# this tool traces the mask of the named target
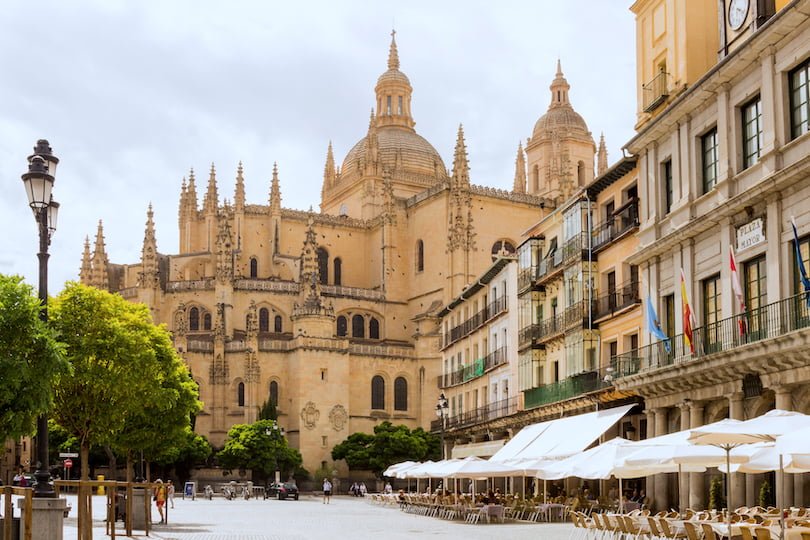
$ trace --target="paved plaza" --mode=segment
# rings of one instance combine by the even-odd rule
[[[542,524],[518,522],[502,524],[468,524],[403,513],[396,507],[383,507],[373,504],[369,500],[350,497],[334,497],[330,505],[324,505],[319,497],[303,495],[299,501],[257,500],[226,500],[218,498],[211,501],[200,499],[194,501],[177,499],[173,510],[169,508],[169,525],[155,525],[149,537],[167,540],[302,540],[334,538],[393,540],[429,537],[475,540],[502,538],[513,540],[567,540],[572,530],[571,524]],[[93,503],[94,513],[94,539],[104,539],[104,498],[95,496]],[[75,513],[66,522],[64,540],[73,540],[77,538]],[[123,539],[123,528],[119,521],[118,533]],[[153,505],[153,520],[160,520]],[[70,504],[75,507],[75,497],[68,496]]]

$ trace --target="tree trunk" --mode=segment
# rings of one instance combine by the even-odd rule
[[[111,478],[108,479],[113,481],[117,480],[117,461],[116,457],[114,453],[109,445],[105,445],[104,448],[105,452],[108,456],[109,466],[111,474]]]
[[[82,473],[81,480],[90,480],[89,455],[89,446],[86,442],[82,442],[80,448],[81,469]]]
[[[126,482],[132,482],[133,474],[133,467],[132,456],[131,452],[127,452],[126,471]]]

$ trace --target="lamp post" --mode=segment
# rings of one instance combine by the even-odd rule
[[[274,438],[275,435],[279,435],[283,439],[285,435],[285,431],[284,428],[279,426],[276,420],[273,420],[273,425],[265,430],[265,434],[269,437]],[[275,483],[280,483],[280,472],[278,469],[278,462],[277,455],[274,451],[273,457],[273,461],[274,479]]]
[[[436,413],[440,420],[440,433],[441,455],[443,460],[446,459],[445,454],[445,422],[448,415],[449,406],[448,401],[443,393],[441,393],[438,399],[436,407]]]
[[[22,175],[30,206],[38,225],[39,239],[39,281],[40,319],[47,324],[48,318],[48,282],[47,264],[49,256],[48,249],[52,235],[55,231],[59,204],[53,200],[52,193],[56,169],[59,159],[53,155],[52,150],[47,140],[39,139],[34,148],[34,153],[28,157],[28,172]],[[51,498],[56,497],[49,472],[47,415],[41,414],[37,421],[36,466],[34,492],[35,497]]]

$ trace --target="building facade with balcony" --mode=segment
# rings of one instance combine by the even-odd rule
[[[447,452],[447,456],[462,457],[473,455],[489,457],[503,442],[489,442],[503,431],[497,429],[494,434],[490,422],[513,414],[520,409],[519,394],[516,390],[517,370],[517,263],[514,257],[504,256],[496,259],[492,266],[440,312],[442,331],[442,373],[438,380],[438,387],[448,401],[448,415],[444,422],[444,428],[453,444],[452,452]],[[434,430],[442,428],[433,423]]]
[[[636,159],[625,157],[608,169],[604,168],[595,180],[527,232],[528,237],[518,249],[518,288],[519,318],[518,351],[519,387],[523,395],[524,410],[537,420],[633,402],[634,393],[617,391],[613,384],[616,356],[637,346],[641,325],[639,282],[636,267],[626,262],[626,257],[635,250],[638,225],[638,204]],[[632,414],[618,428],[616,434],[633,437],[645,430],[644,419]]]
[[[638,133],[625,147],[638,157],[640,206],[639,247],[626,261],[638,267],[642,281],[647,283],[668,342],[654,342],[645,331],[639,349],[616,355],[616,388],[644,396],[651,436],[699,426],[725,418],[749,419],[775,408],[810,412],[810,314],[799,276],[799,259],[808,267],[810,256],[810,0],[788,2],[721,2],[704,26],[720,28],[715,55],[706,69],[684,70],[683,88],[653,111],[640,96]],[[632,7],[637,16],[639,88],[649,75],[642,66],[659,50],[688,64],[696,56],[690,43],[703,43],[705,38],[681,11],[668,12],[674,1],[639,1]],[[671,478],[659,475],[651,489],[658,508],[678,504],[695,508],[705,508],[709,475],[693,475],[680,486]],[[759,487],[766,475],[735,475],[731,507],[755,503]],[[810,486],[803,475],[786,475],[784,483],[776,477],[777,489],[786,493],[785,505],[802,505],[810,501]],[[680,279],[681,271],[694,320],[691,344],[686,340]],[[732,250],[735,254],[740,295],[735,292],[730,260]],[[798,256],[790,223],[794,217],[799,237]]]

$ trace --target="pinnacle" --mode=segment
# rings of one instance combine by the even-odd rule
[[[561,62],[559,58],[557,60],[556,76],[559,77],[563,77],[563,73],[561,67]]]
[[[391,42],[389,51],[388,66],[389,69],[399,69],[400,65],[395,37],[396,31],[392,29],[391,36]]]

